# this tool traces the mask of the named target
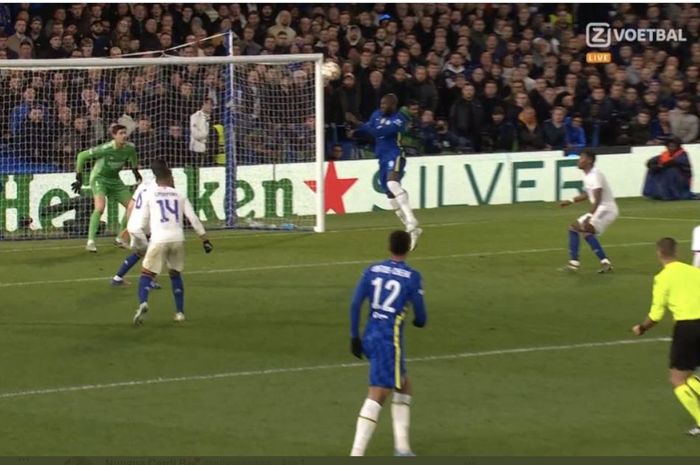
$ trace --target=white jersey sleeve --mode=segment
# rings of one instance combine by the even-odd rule
[[[189,200],[183,197],[183,213],[190,223],[198,236],[206,235],[206,232],[201,222],[195,212]]]
[[[146,182],[142,182],[135,191],[132,197],[134,203],[127,225],[127,230],[131,233],[138,232],[141,227],[141,218],[147,202],[147,197],[157,185],[151,181]],[[147,227],[144,231],[147,235],[150,228]]]

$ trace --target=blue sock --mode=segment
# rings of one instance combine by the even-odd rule
[[[148,293],[151,288],[153,277],[145,274],[142,274],[139,281],[139,286],[138,293],[139,303],[143,303],[147,302],[148,298]]]
[[[172,290],[175,302],[177,312],[180,313],[184,312],[184,286],[181,274],[176,276],[171,276],[171,280]]]
[[[124,260],[116,274],[117,277],[123,278],[128,272],[140,259],[139,255],[134,253],[130,255]]]
[[[575,231],[569,230],[569,247],[570,259],[578,261],[579,257],[579,246],[580,240],[579,233]]]
[[[600,260],[607,259],[606,255],[602,247],[597,238],[594,234],[589,234],[584,238],[588,243],[593,251]]]

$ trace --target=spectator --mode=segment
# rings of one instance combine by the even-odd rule
[[[566,149],[571,150],[576,150],[586,146],[586,139],[585,132],[583,128],[583,118],[578,112],[572,116],[565,119],[566,131]]]
[[[647,165],[648,170],[643,189],[643,196],[659,200],[683,200],[696,198],[691,190],[692,171],[688,155],[682,147],[680,137],[674,136],[666,141],[666,149],[663,153],[648,160]]]
[[[284,32],[290,40],[294,40],[296,37],[296,32],[290,26],[292,19],[290,12],[286,10],[281,10],[277,16],[274,26],[270,27],[267,32],[268,36],[277,37],[280,32]]]
[[[645,109],[640,110],[640,111],[635,119],[629,126],[628,132],[629,136],[628,144],[634,146],[647,145],[652,140],[651,131],[651,115],[649,111]]]
[[[378,109],[381,98],[389,92],[387,85],[385,84],[383,76],[381,72],[374,70],[369,75],[368,83],[361,89],[362,98],[360,104],[360,119],[366,122],[377,107]]]
[[[422,151],[422,148],[420,140],[420,107],[417,101],[409,99],[404,106],[399,109],[399,112],[403,117],[406,123],[406,130],[401,139],[401,143],[407,156],[413,156],[420,155]]]
[[[128,135],[131,135],[136,128],[138,124],[137,122],[140,118],[141,114],[140,108],[136,100],[129,100],[124,107],[124,111],[121,116],[117,119],[118,124],[125,126]]]
[[[415,77],[409,81],[407,97],[410,99],[417,101],[420,107],[433,111],[437,110],[438,102],[438,93],[435,84],[428,79],[427,70],[424,66],[418,66],[415,71]]]
[[[344,159],[344,155],[343,146],[340,144],[333,144],[331,148],[331,150],[328,156],[328,160],[337,161],[343,160]]]
[[[213,163],[208,157],[210,128],[210,118],[212,111],[212,103],[210,99],[205,99],[200,109],[190,116],[190,151],[189,164],[196,166],[207,166]]]
[[[677,100],[677,107],[669,112],[672,133],[681,140],[682,143],[689,143],[695,141],[698,137],[699,125],[699,121],[697,116],[691,113],[691,98],[686,94],[681,94]]]
[[[90,134],[91,145],[96,145],[106,140],[106,126],[102,116],[102,106],[98,101],[94,101],[90,104],[86,118]]]
[[[670,114],[668,108],[661,107],[657,115],[657,119],[652,122],[651,129],[652,144],[660,144],[669,139],[672,135],[672,131],[670,123]]]
[[[544,135],[541,126],[538,124],[535,111],[533,107],[528,107],[523,109],[518,119],[518,128],[517,132],[518,140],[518,149],[522,151],[539,150],[543,150],[545,147]]]
[[[517,146],[516,128],[511,122],[506,119],[505,112],[502,107],[495,107],[492,113],[492,122],[487,125],[483,133],[482,150],[489,152],[509,152],[515,150]]]
[[[156,135],[153,129],[151,120],[147,118],[143,117],[138,120],[137,128],[132,135],[131,138],[136,147],[137,153],[139,153],[141,157],[140,163],[145,166],[150,166],[150,163],[156,158],[155,155],[158,142]]]
[[[15,136],[19,135],[21,129],[25,122],[30,111],[35,105],[36,92],[32,87],[26,88],[22,94],[22,102],[13,109],[10,118],[10,130],[12,135]]]
[[[338,93],[339,95],[341,108],[344,115],[350,114],[357,118],[360,116],[360,104],[361,98],[360,89],[355,78],[355,75],[351,73],[346,73],[343,77],[343,83]]]
[[[451,106],[449,117],[449,129],[458,137],[460,149],[479,151],[480,145],[480,140],[479,140],[484,119],[483,109],[475,94],[475,90],[474,86],[470,84],[466,84],[462,91],[462,96]]]
[[[544,133],[545,149],[563,150],[567,143],[567,133],[564,121],[565,117],[565,110],[561,107],[555,107],[551,112],[551,118],[545,122],[543,128]]]
[[[7,46],[9,50],[13,52],[15,55],[19,55],[20,51],[20,47],[23,42],[29,42],[29,44],[32,44],[32,39],[26,34],[27,30],[27,21],[23,19],[16,19],[14,26],[15,33],[7,39]]]
[[[438,154],[443,150],[438,139],[438,131],[436,121],[435,121],[433,112],[429,110],[425,110],[421,116],[419,131],[420,135],[420,140],[422,148],[422,153],[427,155]]]
[[[50,143],[50,133],[44,120],[44,112],[42,107],[34,106],[29,111],[26,118],[21,127],[22,129],[14,140],[18,151],[25,161],[37,164],[46,162]]]
[[[188,146],[185,139],[182,126],[173,120],[168,127],[168,133],[164,145],[165,148],[164,153],[169,166],[182,166],[184,162],[188,157]]]
[[[33,49],[32,44],[28,41],[24,41],[20,46],[18,57],[18,59],[21,59],[28,60],[33,58]]]

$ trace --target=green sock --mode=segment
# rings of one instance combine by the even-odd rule
[[[88,237],[88,241],[95,241],[96,236],[102,214],[100,211],[94,210],[90,218]]]

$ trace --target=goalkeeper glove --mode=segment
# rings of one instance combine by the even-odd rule
[[[359,337],[353,337],[351,340],[351,351],[354,356],[360,359],[362,359],[363,350],[361,340]]]
[[[76,194],[80,194],[82,185],[83,184],[82,179],[82,173],[76,173],[76,181],[71,184],[72,191]]]
[[[213,250],[213,246],[211,242],[207,239],[208,240],[203,241],[203,246],[205,253],[209,253]]]
[[[137,183],[141,183],[142,181],[142,177],[137,169],[133,169],[132,171],[135,177]]]

